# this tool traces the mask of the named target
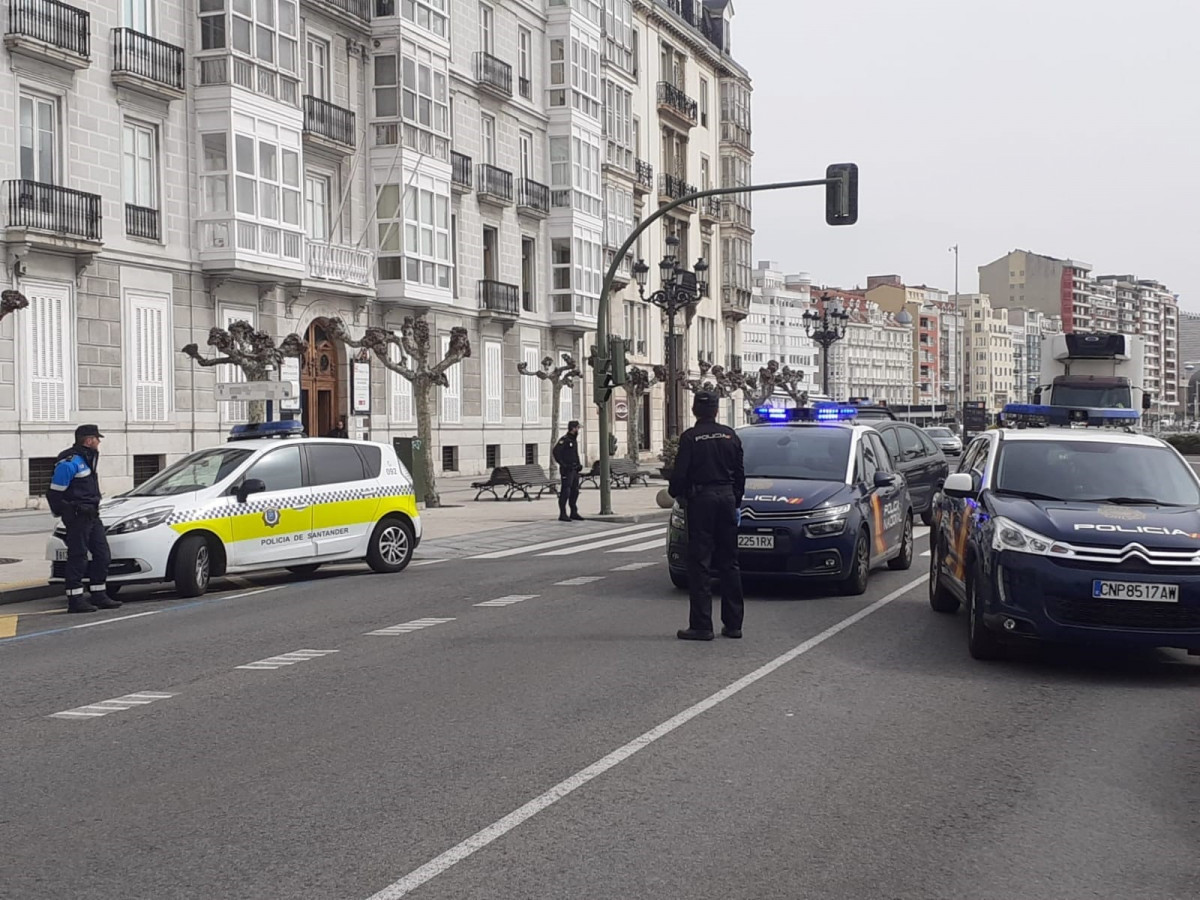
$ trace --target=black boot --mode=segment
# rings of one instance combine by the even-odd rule
[[[712,641],[715,634],[711,631],[701,631],[689,628],[677,631],[677,638],[681,640],[698,641]]]
[[[89,592],[87,601],[97,609],[116,609],[122,606],[121,602],[111,597],[103,590]]]
[[[586,519],[579,514],[577,510],[573,510],[570,515],[570,520],[577,521],[583,521]]]
[[[571,521],[566,512],[564,507],[564,509],[560,509],[560,514],[558,518],[559,521],[567,522]]]
[[[97,607],[93,606],[85,597],[83,594],[68,595],[68,613],[89,613],[97,611]]]

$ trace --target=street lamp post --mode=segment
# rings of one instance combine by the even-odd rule
[[[827,294],[822,296],[821,313],[808,310],[802,315],[806,335],[822,348],[822,376],[823,392],[826,397],[830,396],[829,389],[829,348],[844,337],[847,323],[850,317],[838,304],[831,307],[830,299]]]
[[[694,266],[694,272],[689,272],[680,265],[678,258],[679,237],[672,235],[666,239],[667,252],[659,264],[661,288],[647,297],[645,291],[650,267],[640,258],[633,266],[633,273],[637,281],[639,296],[644,300],[658,307],[667,314],[668,330],[666,354],[667,372],[667,435],[670,439],[679,435],[676,335],[675,330],[676,315],[696,304],[707,292],[706,274],[709,267],[705,258],[699,258]]]

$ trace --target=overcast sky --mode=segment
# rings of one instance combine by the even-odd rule
[[[965,293],[977,287],[977,267],[1018,248],[1091,262],[1099,273],[1134,274],[1163,281],[1189,309],[1200,308],[1200,1],[1183,0],[734,0],[734,56],[747,67],[754,81],[754,181],[760,182],[821,177],[828,162],[853,161],[860,165],[860,220],[854,227],[830,228],[823,223],[823,194],[816,189],[759,194],[754,198],[754,258],[777,260],[786,272],[808,271],[818,284],[854,286],[871,274],[898,273],[908,281],[953,289],[954,261],[947,247],[960,244],[960,287]]]

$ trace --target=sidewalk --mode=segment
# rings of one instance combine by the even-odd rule
[[[548,494],[536,501],[495,501],[486,496],[478,502],[473,501],[475,493],[470,484],[487,476],[441,477],[437,483],[442,506],[432,510],[422,510],[423,542],[498,529],[507,529],[554,520],[557,516],[556,498]],[[45,510],[0,511],[0,604],[15,603],[58,594],[62,587],[47,584],[49,564],[44,558],[46,540],[53,530],[54,518]],[[659,479],[651,478],[650,485],[612,491],[613,517],[603,517],[603,521],[634,522],[667,518],[668,512],[658,506],[656,497],[666,484]],[[580,496],[580,512],[590,519],[599,519],[599,490],[585,487]]]

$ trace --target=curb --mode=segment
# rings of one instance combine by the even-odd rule
[[[626,523],[631,524],[650,523],[669,520],[671,509],[660,509],[642,513],[622,515],[618,514],[610,515],[590,515],[585,517],[590,521],[614,523]]]
[[[0,590],[0,605],[11,604],[57,596],[63,591],[61,585],[54,585],[47,583],[25,585],[10,589]]]

